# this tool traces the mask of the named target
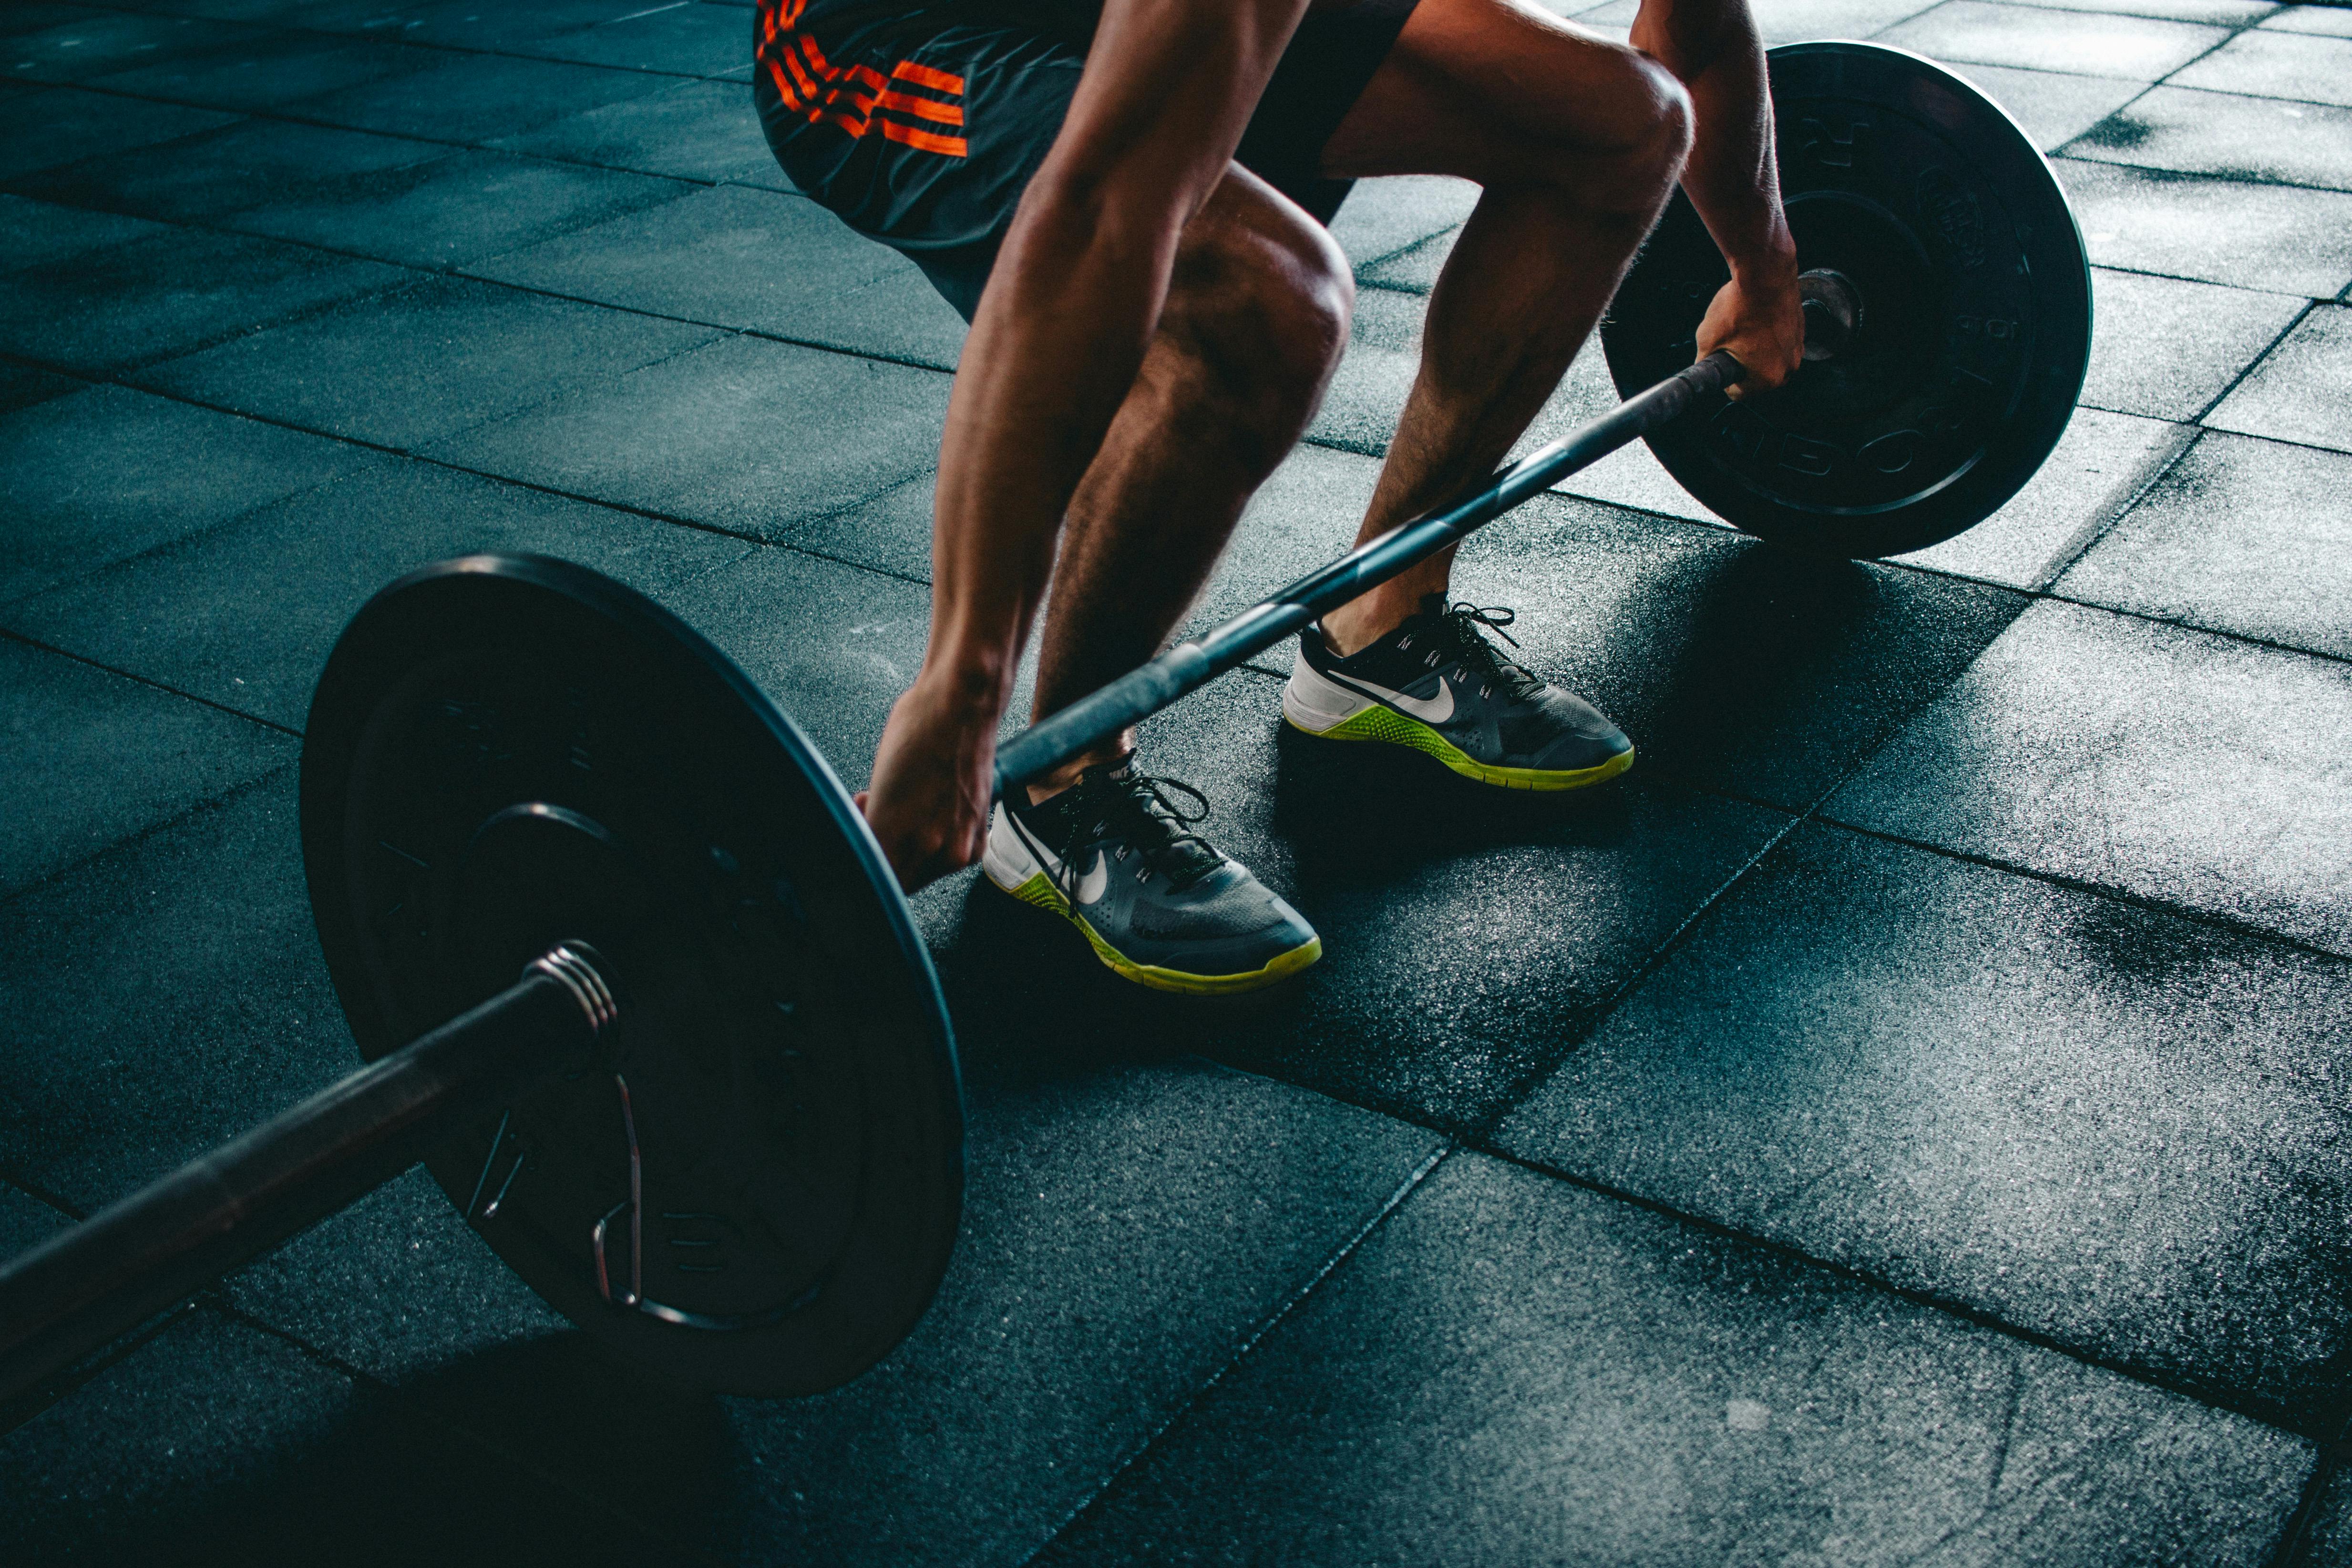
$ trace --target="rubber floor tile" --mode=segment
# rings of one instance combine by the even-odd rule
[[[853,506],[932,465],[944,418],[948,377],[753,339],[732,338],[633,372],[594,391],[566,397],[432,447],[429,455],[495,475],[764,538],[798,516]]]
[[[349,187],[356,180],[447,156],[449,148],[440,143],[277,120],[247,120],[151,148],[92,158],[17,182],[20,192],[70,204],[97,207],[180,223],[211,223],[235,212],[269,204],[316,200]]]
[[[2152,89],[2065,148],[2067,156],[2236,179],[2352,190],[2352,109],[2166,87]]]
[[[90,1212],[347,1075],[359,1060],[320,958],[301,868],[296,806],[296,743],[271,736],[273,773],[211,804],[185,801],[182,814],[0,904],[0,990],[21,1020],[0,1043],[6,1076],[6,1115],[0,1119],[0,1167]],[[183,714],[211,711],[156,694]]]
[[[2271,0],[2035,0],[2038,5],[2059,9],[2116,14],[2166,20],[2192,22],[2235,27],[2262,22],[2289,8]]]
[[[2011,1562],[2260,1563],[2295,1505],[2312,1451],[2294,1438],[1536,1174],[1466,1154],[1447,1160],[1335,1275],[1192,1410],[1041,1560],[1045,1563],[1631,1562]]]
[[[960,350],[965,325],[907,259],[859,234],[806,198],[737,186],[720,186],[472,267],[481,276],[584,299],[950,368]]]
[[[436,51],[303,33],[271,32],[199,50],[173,49],[163,59],[89,79],[104,91],[225,110],[262,112],[317,94],[344,89],[444,64],[446,57]]]
[[[413,448],[583,388],[605,385],[630,370],[689,350],[717,336],[711,329],[611,311],[463,279],[436,278],[154,367],[139,377],[142,383],[262,417],[399,448]]]
[[[1984,3],[1980,0],[1948,0],[1922,16],[1875,35],[1875,41],[1914,50],[1937,59],[2067,72],[2153,82],[2228,39],[2225,28],[2141,17]]]
[[[580,1340],[575,1330],[505,1265],[420,1165],[221,1282],[229,1307],[376,1379],[394,1384],[460,1379],[470,1359],[488,1350],[518,1363],[546,1355],[577,1363],[582,1345],[549,1345],[550,1339]]]
[[[0,275],[68,263],[84,255],[146,237],[166,235],[174,232],[166,225],[112,213],[66,206],[0,193]]]
[[[2307,302],[2296,297],[2226,287],[2100,268],[2093,273],[2097,326],[2081,401],[2095,407],[2175,421],[2194,420],[2221,396],[2301,314]]]
[[[186,352],[397,284],[414,274],[310,248],[228,234],[180,232],[150,237],[13,276],[0,297],[0,350],[73,371],[118,372]]]
[[[667,601],[674,611],[733,659],[799,725],[850,789],[863,788],[889,706],[911,685],[922,659],[929,615],[929,593],[919,585],[785,549],[761,548],[680,584]]]
[[[492,145],[513,152],[689,180],[715,182],[766,175],[776,168],[746,85],[694,81],[570,116],[530,132],[497,141]]]
[[[2352,594],[2352,513],[2344,503],[2352,487],[2352,456],[2222,434],[2208,434],[2130,515],[2059,580],[2055,590],[2068,597],[2352,659],[2352,622],[2343,612]]]
[[[0,413],[11,412],[83,390],[89,383],[72,378],[13,363],[0,362]]]
[[[49,1239],[71,1223],[69,1216],[21,1190],[0,1180],[0,1259],[5,1259]]]
[[[265,720],[298,729],[305,724],[313,685],[343,624],[373,593],[398,577],[436,560],[491,550],[556,555],[593,568],[656,596],[748,551],[750,545],[404,459],[371,458],[355,473],[258,510],[231,526],[181,541],[0,612],[0,625]]]
[[[1782,845],[1505,1125],[1497,1143],[1522,1159],[1774,1242],[2042,1336],[2066,1349],[2322,1437],[2352,1346],[2352,1311],[2326,1282],[2346,1268],[2352,1188],[2341,1038],[2352,1022],[2352,964],[1906,847],[1810,826]]]
[[[2207,418],[2217,428],[2352,452],[2352,308],[2321,305],[2302,321]]]
[[[2352,280],[2352,193],[2220,180],[2061,158],[2053,165],[2074,206],[2092,261],[2098,266],[2158,273],[2249,288],[2332,298]]]
[[[2123,891],[2284,934],[2338,953],[2352,953],[2352,779],[2343,767],[2343,737],[2352,729],[2352,667],[2052,601],[2031,609],[1955,685],[1826,805],[1827,816],[1869,829]]]
[[[15,893],[114,843],[246,783],[294,756],[294,744],[277,732],[21,642],[0,643],[0,783],[10,806],[0,824],[0,896]],[[34,1175],[11,1151],[4,1168]]]
[[[1394,252],[1377,261],[1360,264],[1360,281],[1377,287],[1423,295],[1431,293],[1458,236],[1458,226],[1443,230],[1402,250]],[[1360,294],[1359,308],[1365,302]]]
[[[668,82],[652,74],[499,55],[457,55],[435,68],[289,103],[284,112],[361,130],[459,142],[478,142],[522,132],[588,109],[655,91]]]
[[[1993,515],[1950,540],[1896,559],[1913,564],[2026,589],[2039,589],[2120,515],[2143,488],[2194,438],[2194,427],[2078,407],[2059,443],[2027,486]]]
[[[12,601],[199,530],[350,471],[368,459],[363,452],[345,444],[117,387],[96,387],[0,417],[0,602]]]
[[[474,0],[328,0],[305,6],[301,20],[305,27],[400,41],[447,49],[530,54],[546,39],[645,7],[645,0],[536,0],[529,6],[485,7]]]
[[[2085,131],[2144,90],[2142,84],[2106,78],[1973,64],[1954,68],[2018,121],[2037,148],[2049,152]]]
[[[77,5],[49,3],[46,0],[20,0],[0,15],[0,39],[40,32],[59,25],[89,19],[89,8]]]
[[[0,1542],[20,1561],[178,1564],[433,1562],[471,1565],[529,1561],[544,1552],[587,1564],[640,1562],[658,1547],[596,1503],[559,1489],[422,1416],[410,1402],[350,1378],[271,1334],[198,1311],[186,1314],[47,1412],[0,1440]]]
[[[1334,219],[1329,230],[1353,266],[1361,269],[1465,222],[1478,200],[1479,188],[1469,181],[1441,176],[1402,176],[1357,181]]]
[[[2347,1469],[2339,1458],[2328,1480],[2324,1483],[2312,1515],[2300,1557],[2286,1560],[2318,1564],[2338,1563],[2352,1556],[2352,1469]]]
[[[154,144],[235,122],[235,115],[174,104],[154,103],[60,86],[0,99],[0,180],[16,181],[34,172],[88,158]]]
[[[236,228],[421,267],[453,267],[595,223],[620,213],[673,201],[691,188],[677,183],[625,172],[486,152],[469,151],[346,183],[336,189],[242,212],[224,221]]]
[[[658,5],[582,28],[550,36],[536,45],[532,52],[551,57],[631,69],[703,76],[715,75],[746,64],[752,56],[754,26],[751,14],[735,6],[698,4]]]
[[[2295,99],[2352,108],[2352,26],[2347,26],[2343,38],[2319,38],[2265,28],[2245,33],[2169,78],[2168,86]]]
[[[1769,45],[1822,38],[1862,38],[1926,11],[1936,0],[1761,0],[1753,9],[1759,29]]]
[[[2352,15],[2347,15],[2347,9],[2330,4],[2307,4],[2282,6],[2278,12],[2261,25],[2265,28],[2337,37],[2352,37]]]
[[[257,28],[198,18],[92,9],[75,19],[37,31],[20,33],[0,39],[0,74],[23,80],[71,81],[257,36]]]
[[[687,1400],[627,1387],[571,1338],[495,1344],[409,1386],[417,1401],[536,1469],[558,1475],[649,1526],[677,1554],[746,1562],[1019,1564],[1363,1225],[1439,1144],[1435,1136],[1277,1084],[1185,1060],[1139,1065],[1099,1041],[1087,1065],[974,1085],[969,1100],[965,1221],[943,1290],[911,1338],[861,1379],[833,1394],[801,1400]]]

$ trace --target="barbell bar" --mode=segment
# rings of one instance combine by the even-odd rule
[[[945,1271],[961,1207],[961,1104],[951,1026],[900,890],[849,795],[804,735],[727,656],[651,601],[588,570],[546,558],[476,556],[425,568],[383,590],[345,627],[313,695],[300,765],[304,870],[326,964],[367,1067],[0,1267],[0,1408],[122,1332],[367,1193],[419,1158],[481,1238],[550,1303],[622,1355],[680,1385],[757,1396],[818,1392],[856,1377],[919,1322]],[[1811,44],[1771,53],[1781,164],[1804,273],[1807,361],[1786,388],[1733,402],[1719,396],[1742,372],[1725,352],[1691,361],[1690,334],[1720,280],[1674,207],[1630,274],[1602,334],[1612,368],[1680,359],[1612,412],[1509,466],[1468,499],[1397,528],[1025,730],[997,751],[999,793],[1075,758],[1638,437],[1728,521],[1797,546],[1866,556],[1918,548],[1979,520],[2026,481],[2062,432],[2089,352],[2088,267],[2063,194],[2023,133],[1964,82],[1918,57],[1869,45]]]

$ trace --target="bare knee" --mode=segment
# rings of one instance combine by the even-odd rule
[[[1626,155],[1641,172],[1663,188],[1678,179],[1691,146],[1694,129],[1694,110],[1687,89],[1666,68],[1646,55],[1632,54],[1627,67],[1633,77],[1624,89],[1634,143]]]
[[[1347,343],[1353,304],[1353,279],[1345,257],[1328,233],[1286,204],[1254,202],[1216,216],[1213,228],[1181,246],[1160,325],[1189,382],[1190,400],[1206,414],[1265,446],[1264,466],[1275,465],[1311,420]]]
[[[1628,47],[1601,45],[1587,38],[1573,45],[1580,54],[1575,70],[1559,72],[1559,100],[1520,100],[1515,131],[1528,150],[1519,172],[1525,181],[1555,186],[1580,205],[1598,212],[1636,214],[1647,220],[1679,177],[1691,145],[1694,120],[1690,96],[1681,81],[1655,59]]]

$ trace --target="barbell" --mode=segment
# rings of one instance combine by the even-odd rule
[[[686,1386],[771,1396],[836,1387],[889,1352],[921,1317],[945,1272],[961,1210],[961,1101],[949,1012],[901,894],[859,811],[806,736],[723,653],[651,601],[586,569],[545,558],[475,556],[425,568],[377,593],[341,632],[312,697],[301,757],[299,820],[308,887],[328,969],[366,1065],[341,1082],[0,1267],[0,1406],[11,1404],[120,1333],[371,1190],[419,1159],[481,1238],[547,1301],[627,1359]],[[999,793],[1072,758],[1640,435],[1675,477],[1731,522],[1771,539],[1845,555],[1895,554],[1947,538],[1990,514],[2030,477],[2063,432],[2088,359],[2088,267],[2064,197],[2029,140],[1968,84],[1917,57],[1863,44],[1801,44],[1770,54],[1785,200],[1805,271],[1806,362],[1784,388],[1736,402],[1718,396],[1742,371],[1720,351],[1693,362],[1695,327],[1725,273],[1696,215],[1678,196],[1621,287],[1602,340],[1623,404],[1503,471],[1472,497],[1388,532],[1010,739],[996,754]]]

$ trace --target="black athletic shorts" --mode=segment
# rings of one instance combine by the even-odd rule
[[[755,13],[755,99],[772,148],[791,182],[858,230],[905,253],[967,319],[971,319],[1019,198],[1060,131],[1083,66],[1101,0],[763,0]],[[1237,160],[1328,224],[1349,186],[1318,175],[1320,152],[1388,54],[1417,0],[1357,0],[1352,5],[1308,14],[1282,58],[1240,143]]]

